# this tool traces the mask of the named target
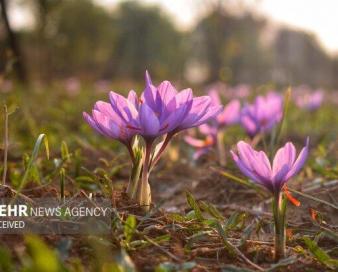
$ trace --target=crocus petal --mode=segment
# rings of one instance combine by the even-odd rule
[[[246,168],[255,173],[255,175],[260,178],[259,179],[262,183],[266,183],[270,181],[271,181],[271,168],[270,163],[267,157],[264,152],[258,152],[253,149],[250,145],[242,141],[240,141],[237,145],[239,156],[241,160],[246,167]]]
[[[217,116],[217,120],[220,124],[229,125],[234,124],[238,122],[240,118],[240,104],[239,100],[232,100],[227,104],[222,112]]]
[[[285,180],[288,180],[297,174],[301,169],[305,163],[307,159],[309,151],[309,138],[307,138],[306,146],[302,149],[297,159],[293,165],[292,168],[287,175],[286,174]]]
[[[178,107],[183,105],[187,103],[189,101],[193,99],[192,89],[190,88],[188,88],[181,91],[175,96],[176,104]]]
[[[97,101],[94,106],[94,109],[101,112],[102,113],[108,117],[116,122],[121,123],[123,122],[121,118],[113,109],[110,103],[105,102],[101,101]]]
[[[172,100],[169,104],[166,111],[170,111],[169,115],[165,116],[167,115],[162,114],[160,119],[161,125],[161,132],[163,131],[168,132],[172,131],[178,127],[182,122],[187,115],[190,110],[192,106],[192,90],[190,89],[185,89],[178,93]],[[174,104],[174,107],[169,106]],[[163,119],[162,118],[166,116],[166,117],[167,118]]]
[[[296,150],[294,146],[291,142],[289,142],[285,144],[285,146],[279,149],[276,154],[273,161],[273,178],[274,182],[278,182],[282,179],[284,179],[284,178],[287,173],[285,170],[286,168],[288,172],[292,167],[296,158]],[[284,173],[284,176],[281,174]]]
[[[88,113],[84,112],[83,111],[83,116],[86,122],[95,130],[101,134],[104,135],[104,133],[99,127],[96,123],[95,121]]]
[[[193,127],[198,120],[208,111],[208,107],[210,106],[211,102],[211,98],[207,96],[203,96],[199,97],[193,98],[192,103],[191,110],[189,111],[179,127],[180,129],[184,129]]]
[[[211,97],[213,105],[215,106],[217,105],[221,105],[221,101],[218,91],[213,89],[214,90],[210,90],[208,93],[209,96]]]
[[[125,111],[127,107],[127,99],[119,94],[112,91],[109,94],[110,102],[113,109],[124,121],[128,122],[130,118],[129,117],[126,111]]]
[[[95,110],[93,110],[92,114],[95,121],[98,127],[103,131],[106,136],[111,137],[117,139],[122,139],[119,127],[119,124],[113,123],[115,122],[110,121],[109,117],[99,111]]]
[[[157,96],[160,97],[162,104],[162,105],[166,105],[176,96],[177,92],[177,91],[172,84],[168,81],[164,81],[158,86],[157,91],[158,91]]]
[[[109,95],[111,104],[114,111],[128,124],[132,126],[137,127],[138,125],[137,121],[138,117],[138,112],[133,103],[124,97],[116,93],[111,91]]]
[[[185,142],[186,142],[190,145],[197,148],[201,148],[205,147],[205,141],[203,140],[198,139],[190,136],[188,135],[184,137]]]
[[[276,174],[273,178],[273,185],[274,191],[280,191],[287,180],[285,178],[288,173],[290,170],[289,166],[286,164],[284,164]]]
[[[193,159],[196,160],[197,160],[202,156],[208,153],[210,149],[209,147],[205,148],[202,148],[195,151],[193,155]]]
[[[258,160],[255,165],[258,170],[257,172],[267,180],[271,181],[271,166],[269,160],[267,156],[262,150],[255,154],[257,154]]]
[[[239,156],[241,160],[247,168],[253,170],[252,164],[253,164],[255,160],[254,151],[252,147],[248,144],[243,141],[241,141],[237,143],[237,148]]]
[[[161,122],[161,127],[160,131],[163,133],[167,133],[172,131],[176,129],[185,117],[186,110],[184,106],[182,106],[170,114],[166,119]]]
[[[211,126],[207,124],[204,124],[198,127],[198,128],[201,133],[205,135],[216,135],[217,133],[218,128],[213,126]]]
[[[194,123],[193,127],[198,126],[208,121],[216,116],[223,110],[223,106],[219,105],[220,106],[215,106],[209,107],[206,113],[202,116],[200,118],[197,122]]]
[[[193,94],[191,89],[189,88],[188,88],[179,92],[175,97],[175,101],[176,109],[179,108],[183,107],[184,109],[184,113],[183,111],[184,116],[182,117],[186,118],[185,117],[191,109],[193,102]]]
[[[159,112],[161,108],[161,103],[158,103],[157,98],[157,89],[152,83],[150,76],[150,74],[146,70],[145,77],[146,85],[144,90],[141,96],[141,100],[145,103],[147,103],[150,108],[155,112]]]
[[[250,106],[245,106],[242,111],[241,114],[240,118],[240,122],[242,126],[246,131],[248,135],[252,137],[256,135],[259,131],[259,128],[257,122],[253,116],[252,115]]]
[[[137,110],[139,102],[138,97],[135,91],[134,90],[130,90],[128,94],[128,101],[130,101],[135,107]]]
[[[147,104],[143,103],[140,107],[139,118],[141,128],[143,136],[157,136],[158,133],[160,129],[160,123],[155,113],[154,112]]]
[[[149,70],[146,70],[145,75],[145,79],[146,85],[153,85],[152,82],[150,75],[148,71]]]
[[[249,135],[252,137],[261,132],[269,132],[277,123],[281,121],[283,113],[283,101],[281,96],[273,92],[269,92],[266,96],[258,96],[253,104],[244,106],[241,112],[241,123]]]
[[[264,186],[266,185],[261,181],[260,177],[255,174],[251,169],[247,167],[248,165],[240,159],[240,158],[235,152],[231,151],[232,157],[236,164],[243,174],[255,182]]]

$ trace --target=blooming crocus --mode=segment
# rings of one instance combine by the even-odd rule
[[[251,92],[250,86],[246,84],[241,84],[234,86],[229,89],[229,91],[232,95],[232,97],[234,97],[242,99],[248,97],[250,94],[250,90]]]
[[[220,112],[214,119],[216,122],[215,126],[220,127],[224,127],[239,123],[240,117],[240,107],[241,109],[240,101],[236,99],[232,99],[224,108],[223,111]],[[208,92],[208,94],[212,99],[214,105],[222,105],[221,100],[219,96],[219,94],[216,90],[212,90]]]
[[[239,122],[240,110],[240,102],[234,99],[229,102],[220,113],[210,120],[210,124],[204,125],[199,127],[199,131],[206,136],[204,140],[197,139],[190,136],[185,136],[185,141],[190,145],[197,149],[192,158],[196,159],[205,154],[212,149],[215,145],[217,148],[219,160],[220,165],[225,165],[225,152],[223,139],[224,137],[224,129],[229,126],[235,124]],[[218,91],[212,88],[208,93],[212,100],[213,105],[221,105],[221,100]]]
[[[141,97],[140,114],[143,114],[144,118],[144,122],[141,121],[141,124],[145,129],[143,133],[145,137],[154,136],[158,136],[169,133],[170,134],[176,133],[182,130],[199,126],[215,116],[215,115],[221,111],[222,107],[221,105],[213,105],[212,99],[208,96],[193,97],[192,90],[189,88],[178,92],[172,84],[168,81],[164,81],[156,87],[152,84],[149,74],[146,71],[146,87]],[[151,127],[151,131],[147,131],[147,126]],[[148,126],[150,122],[152,125]]]
[[[283,101],[282,97],[278,94],[273,92],[269,92],[266,96],[258,96],[255,100],[253,104],[248,104],[244,106],[241,112],[241,124],[246,131],[249,136],[253,137],[260,133],[266,133],[270,131],[275,125],[281,121],[283,114]]]
[[[148,72],[145,74],[146,86],[142,94],[138,96],[135,91],[131,90],[126,98],[115,92],[109,92],[110,103],[100,101],[96,103],[91,115],[84,113],[84,117],[91,127],[100,133],[106,136],[117,140],[127,146],[133,161],[132,177],[134,183],[129,188],[128,193],[131,198],[136,199],[139,203],[147,208],[150,204],[151,200],[150,187],[148,181],[149,175],[151,170],[158,161],[161,155],[174,135],[185,129],[202,125],[219,113],[223,107],[219,105],[213,105],[210,96],[194,97],[191,89],[185,89],[179,92],[176,89],[169,81],[164,81],[156,87],[152,82]],[[144,140],[144,146],[141,146],[141,141],[137,140],[135,145],[135,136],[141,136]],[[155,146],[154,144],[157,140],[163,137],[165,139]],[[142,173],[141,177],[138,176]]]
[[[97,101],[95,104],[91,115],[85,112],[83,114],[84,118],[91,127],[101,134],[105,136],[119,141],[125,145],[129,151],[133,160],[134,156],[132,149],[132,141],[137,132],[133,127],[138,126],[138,113],[132,102],[122,96],[114,93],[114,99],[111,100],[111,103],[101,101]],[[133,92],[132,90],[130,94]]]
[[[196,149],[194,153],[193,158],[195,160],[199,159],[201,156],[207,153],[216,145],[217,139],[217,130],[216,128],[206,124],[202,125],[198,128],[200,133],[205,135],[205,139],[199,139],[194,137],[190,135],[186,135],[184,138],[185,142]]]
[[[275,227],[275,254],[276,260],[285,256],[285,202],[283,203],[282,189],[286,182],[296,175],[297,175],[304,165],[309,153],[309,139],[307,139],[306,144],[297,157],[295,146],[290,142],[286,143],[284,147],[280,148],[276,153],[272,163],[271,164],[266,154],[262,151],[256,151],[248,144],[242,141],[237,144],[237,149],[238,153],[231,151],[232,157],[236,164],[243,174],[256,183],[264,187],[271,192],[274,198],[273,204],[273,208]]]
[[[303,92],[295,95],[295,102],[298,107],[305,109],[309,111],[314,111],[318,109],[321,105],[323,101],[324,97],[324,95],[323,91],[319,90],[313,92],[307,91],[309,92]]]

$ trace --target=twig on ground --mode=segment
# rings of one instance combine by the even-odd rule
[[[244,207],[234,204],[226,204],[224,205],[213,205],[217,208],[222,209],[229,209],[236,210],[249,213],[253,215],[260,216],[272,217],[272,213],[268,212],[258,211]]]
[[[334,209],[338,210],[338,206],[335,205],[326,201],[315,197],[299,191],[289,188],[287,189],[291,192],[292,192],[301,196],[309,199],[323,204],[329,206]]]
[[[178,262],[182,262],[182,260],[176,256],[172,254],[172,253],[165,249],[157,243],[145,235],[144,234],[143,238],[148,241],[148,242],[156,247],[164,253],[174,260]]]
[[[4,151],[3,168],[2,183],[2,185],[5,185],[6,181],[7,169],[8,151],[8,110],[6,105],[4,105],[4,141],[3,145]]]

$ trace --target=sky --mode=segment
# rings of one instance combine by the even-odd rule
[[[258,14],[269,18],[277,25],[285,25],[304,30],[314,33],[323,47],[331,53],[338,53],[338,0],[224,0],[234,5],[243,5],[248,6],[254,10]],[[138,0],[142,2],[160,4],[169,13],[176,23],[184,28],[188,28],[193,25],[196,20],[205,8],[205,4],[212,0]],[[95,0],[100,4],[107,6],[113,6],[122,0]]]
[[[223,0],[234,6],[248,6],[259,15],[269,18],[276,26],[280,25],[284,25],[308,31],[314,33],[323,47],[330,53],[338,54],[338,0]],[[209,3],[221,0],[137,0],[150,4],[158,4],[163,7],[166,12],[170,15],[175,23],[181,28],[186,29],[193,26],[199,16],[203,15],[206,11]],[[29,24],[29,20],[33,21],[25,11],[13,8],[12,15],[15,27]],[[124,0],[93,0],[99,4],[109,8],[114,8],[117,4]]]

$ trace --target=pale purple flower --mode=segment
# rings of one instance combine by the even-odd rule
[[[111,103],[100,101],[96,102],[92,111],[92,116],[85,112],[84,111],[83,115],[88,124],[97,131],[103,135],[117,140],[129,146],[134,135],[139,131],[135,128],[139,126],[138,113],[133,103],[124,97],[116,93],[111,92]],[[131,94],[134,91],[130,91]]]
[[[204,123],[205,123],[215,116],[222,110],[222,106],[218,105],[213,105],[210,96],[193,97],[192,90],[189,88],[178,92],[172,84],[168,81],[164,81],[156,87],[153,84],[148,73],[146,71],[146,87],[141,97],[141,104],[139,105],[140,123],[142,134],[141,135],[147,138],[155,137],[169,133],[174,134],[182,130],[199,126]]]
[[[245,98],[249,96],[251,91],[251,89],[249,85],[245,84],[240,84],[231,88],[231,92],[233,96],[233,97],[240,98]]]
[[[185,142],[186,142],[191,146],[195,148],[195,151],[193,155],[193,159],[196,160],[200,158],[201,156],[206,154],[216,145],[217,139],[217,128],[211,126],[206,124],[202,124],[198,129],[200,133],[205,135],[204,139],[199,139],[190,135],[186,135],[184,138]]]
[[[324,94],[323,91],[319,90],[312,92],[310,91],[297,93],[295,97],[295,102],[298,107],[311,111],[313,111],[317,109],[321,106],[322,103],[324,98]]]
[[[109,93],[110,103],[100,101],[96,103],[91,115],[83,113],[85,119],[93,129],[104,135],[120,141],[126,145],[133,161],[133,167],[131,173],[131,179],[127,191],[128,195],[133,199],[137,199],[138,203],[148,209],[151,201],[151,192],[148,180],[150,172],[157,162],[173,136],[180,131],[189,128],[202,125],[214,117],[221,112],[223,106],[217,105],[213,105],[211,98],[207,96],[197,97],[193,97],[192,89],[185,89],[179,92],[175,88],[169,81],[163,81],[158,87],[154,86],[147,71],[146,74],[146,86],[144,91],[139,98],[132,89],[126,98],[114,92]],[[143,136],[144,141],[144,145],[137,140],[133,141],[135,135]],[[155,147],[154,141],[165,134],[164,141],[160,141]]]
[[[210,120],[209,124],[205,124],[199,127],[199,132],[205,135],[205,139],[198,139],[188,135],[185,137],[185,141],[190,145],[196,149],[196,150],[192,158],[196,159],[210,151],[213,147],[217,146],[218,148],[219,157],[220,157],[223,164],[223,160],[224,152],[222,152],[224,143],[223,142],[223,130],[227,127],[234,124],[238,123],[240,118],[240,102],[237,100],[231,100],[220,113]],[[213,89],[208,92],[208,94],[211,98],[213,106],[221,105],[221,100],[218,91]]]
[[[281,121],[283,114],[283,101],[282,97],[278,94],[274,92],[270,92],[265,96],[258,96],[255,100],[253,104],[248,104],[244,106],[241,112],[241,124],[244,128],[249,136],[252,137],[260,133],[266,133],[270,131],[275,125]]]
[[[126,98],[112,91],[109,93],[110,103],[99,101],[95,104],[91,114],[83,113],[84,118],[88,122],[90,126],[103,135],[118,140],[126,145],[129,149],[134,135],[140,135],[147,141],[151,143],[158,137],[167,134],[173,135],[181,130],[200,125],[205,123],[216,115],[222,110],[222,106],[218,105],[212,105],[211,98],[207,96],[197,97],[193,97],[192,90],[188,89],[178,92],[169,81],[164,81],[156,88],[152,83],[149,75],[146,71],[146,87],[139,99],[135,91],[131,90]]]
[[[263,186],[273,193],[279,193],[286,182],[296,175],[304,165],[309,153],[309,139],[307,139],[306,146],[302,149],[297,158],[296,157],[296,150],[294,146],[291,142],[286,143],[284,147],[280,148],[276,153],[272,165],[270,162],[266,154],[262,151],[256,151],[248,144],[242,141],[237,144],[238,155],[233,150],[231,153],[234,161],[243,174],[255,182]]]
[[[103,93],[108,91],[109,89],[110,82],[107,80],[102,79],[97,81],[96,81],[94,85],[95,89],[98,93]]]
[[[215,125],[219,127],[224,127],[232,125],[238,123],[240,120],[240,110],[241,106],[239,100],[235,99],[234,99],[229,102],[229,103],[225,105],[224,109],[213,119],[216,123]],[[212,100],[213,105],[221,105],[221,100],[218,91],[214,90],[212,90],[208,92],[208,94]]]
[[[79,80],[75,77],[71,77],[67,79],[66,80],[64,83],[64,87],[67,92],[70,96],[77,96],[80,92],[81,84]]]

